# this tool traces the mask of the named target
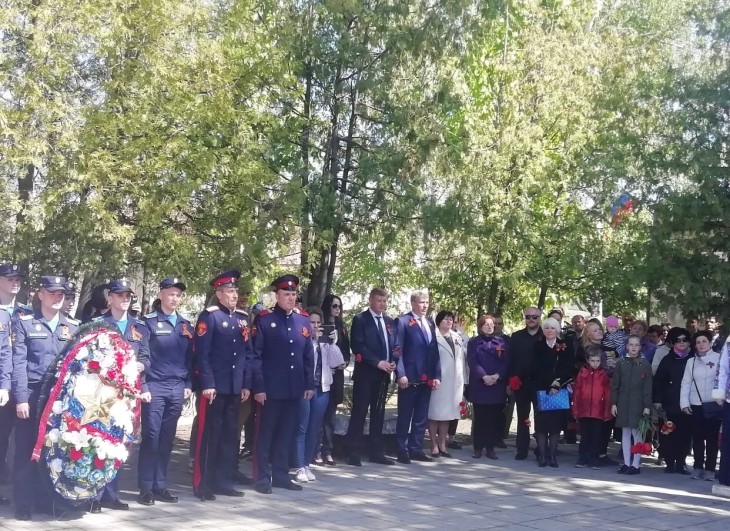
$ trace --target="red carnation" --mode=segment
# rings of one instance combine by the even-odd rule
[[[640,442],[635,444],[630,448],[631,454],[651,455],[653,449],[651,443]]]
[[[466,402],[465,401],[461,401],[459,404],[460,407],[464,408],[466,406]]]
[[[91,360],[93,361],[89,361],[88,366],[89,370],[96,371],[97,371],[101,369],[99,362],[95,360]]]
[[[428,380],[428,378],[426,374],[422,374],[421,377],[421,381],[423,382],[427,382]]]
[[[94,466],[99,469],[101,469],[105,467],[106,463],[106,461],[102,459],[100,459],[97,455],[94,459]]]
[[[114,464],[114,468],[120,468],[122,465],[122,461],[118,460],[120,459],[115,459]]]
[[[71,460],[75,461],[80,460],[83,456],[83,452],[80,450],[75,449],[77,448],[72,448],[69,453]]]
[[[356,362],[362,362],[362,355],[358,353],[357,355],[356,353]]]
[[[433,389],[434,388],[434,384],[433,380],[427,380],[427,385],[428,387]]]
[[[460,412],[461,415],[463,416],[468,414],[468,410],[466,409],[461,409]]]
[[[508,385],[511,390],[516,391],[520,389],[522,385],[522,382],[520,377],[515,375],[509,378]]]
[[[525,426],[529,427],[527,428],[531,427],[531,420],[529,419],[525,419],[523,422]]]

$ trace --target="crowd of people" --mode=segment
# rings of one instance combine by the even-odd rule
[[[537,466],[558,467],[558,442],[580,442],[577,467],[617,466],[618,474],[639,475],[641,459],[656,447],[667,472],[715,480],[721,424],[730,417],[730,371],[727,348],[712,318],[703,330],[660,326],[610,315],[604,322],[576,315],[566,328],[562,310],[554,309],[544,318],[538,307],[524,309],[525,327],[507,336],[501,315],[480,315],[473,338],[468,336],[457,313],[447,310],[432,312],[428,293],[419,290],[410,296],[411,311],[392,319],[387,313],[388,292],[376,287],[369,294],[367,310],[354,315],[348,332],[341,298],[328,294],[321,307],[299,308],[297,276],[284,275],[271,282],[277,304],[266,310],[260,303],[248,308],[248,292],[239,288],[240,272],[226,271],[212,279],[213,297],[194,324],[177,311],[187,286],[175,276],[162,279],[152,312],[134,317],[130,312],[134,293],[130,281],[121,278],[105,285],[95,320],[116,329],[134,352],[141,381],[141,433],[137,476],[140,505],[179,502],[167,487],[167,474],[178,420],[185,400],[195,393],[197,413],[190,441],[194,494],[202,500],[245,495],[235,485],[248,484],[261,494],[272,494],[272,487],[298,491],[315,478],[312,465],[334,466],[334,425],[337,406],[344,401],[345,369],[354,358],[351,411],[345,441],[346,463],[360,468],[363,458],[384,466],[451,458],[449,450],[461,447],[455,437],[458,421],[472,410],[473,459],[498,459],[495,448],[502,448],[515,414],[517,418],[516,460],[529,458],[533,417]],[[39,492],[41,470],[31,458],[39,427],[39,392],[41,379],[81,324],[69,316],[76,294],[74,283],[54,275],[40,277],[32,308],[15,300],[25,275],[16,264],[0,266],[0,463],[4,465],[11,431],[15,431],[14,490],[16,519],[29,520],[35,511],[54,513],[63,502],[51,492]],[[397,386],[396,459],[389,458],[382,430],[390,386]],[[118,497],[118,476],[83,508],[93,512],[129,509]],[[718,476],[721,484],[730,485],[730,443],[725,439]],[[241,443],[252,452],[252,478],[238,471]],[[608,455],[608,444],[617,431],[621,442],[623,463],[615,463]],[[686,469],[690,447],[694,456],[693,473]],[[426,429],[429,433],[430,452],[424,451]]]

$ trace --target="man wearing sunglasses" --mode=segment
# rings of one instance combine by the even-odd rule
[[[534,344],[542,338],[542,333],[540,325],[542,312],[539,308],[532,306],[525,309],[523,313],[525,327],[512,335],[510,341],[510,368],[509,373],[510,377],[518,376],[522,383],[521,387],[514,391],[514,400],[508,403],[506,415],[507,426],[511,425],[513,415],[512,402],[516,405],[518,421],[517,426],[517,453],[515,459],[524,460],[528,455],[530,440],[530,428],[528,424],[532,405],[533,393],[528,377]]]

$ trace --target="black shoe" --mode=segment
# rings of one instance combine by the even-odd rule
[[[166,489],[153,489],[153,495],[155,500],[167,503],[178,503],[179,499],[178,497],[172,494]]]
[[[584,468],[588,465],[583,461],[579,461],[575,464],[575,468]]]
[[[397,462],[401,463],[402,464],[411,464],[411,460],[408,454],[399,454],[397,457]]]
[[[624,464],[623,464],[618,468],[617,473],[620,474],[625,474],[628,472],[629,468],[630,467]]]
[[[626,475],[636,475],[640,474],[640,469],[633,466],[630,466],[627,472],[626,471]]]
[[[504,449],[508,448],[507,447],[506,443],[502,440],[499,440],[495,445],[496,448]]]
[[[488,459],[497,460],[498,458],[493,449],[487,449],[485,455]]]
[[[385,465],[394,465],[395,461],[383,455],[378,455],[380,456],[374,456],[370,457],[369,461],[372,463],[380,464]]]
[[[125,510],[123,511],[129,510],[129,504],[122,502],[117,498],[117,499],[110,501],[106,501],[102,500],[101,505],[103,507],[112,510]]]
[[[194,495],[202,501],[212,501],[216,500],[216,496],[209,490],[205,490],[194,493],[196,494]]]
[[[270,484],[266,483],[256,483],[258,484],[254,484],[254,490],[259,493],[264,494],[270,494],[272,493],[272,489]]]
[[[233,497],[244,497],[245,493],[241,491],[236,490],[232,488],[228,489],[218,489],[213,492],[217,495],[219,495]]]
[[[91,501],[88,509],[91,514],[98,514],[102,512],[102,507],[100,502],[98,501]]]
[[[147,506],[151,506],[155,504],[155,501],[153,493],[151,490],[144,490],[139,493],[137,499],[138,503]]]
[[[527,458],[527,454],[525,453],[519,453],[515,455],[515,460],[524,460]]]
[[[283,488],[289,490],[295,491],[299,491],[304,490],[302,486],[289,480],[281,482],[276,481],[272,482],[272,486],[278,488]]]
[[[428,456],[427,456],[423,453],[417,453],[409,457],[412,460],[423,462],[432,462],[434,459]]]
[[[349,456],[347,463],[352,466],[361,467],[362,463],[359,457],[357,457],[351,456],[350,458]]]
[[[26,521],[30,521],[32,517],[30,509],[24,508],[16,508],[15,513],[15,519],[17,520]]]
[[[549,462],[549,466],[553,468],[558,468],[558,463],[555,457],[553,456],[554,457],[550,457],[548,461]]]
[[[547,464],[545,458],[541,456],[539,456],[537,461],[540,468],[546,467]]]
[[[440,452],[435,452],[437,453],[432,453],[431,456],[432,459],[437,459],[441,456]]]
[[[439,452],[440,457],[448,458],[452,458],[452,454],[451,454],[448,452],[440,451],[442,452]]]
[[[676,473],[687,476],[691,475],[691,473],[685,466],[679,465],[681,466],[676,466],[675,470],[675,474]]]
[[[462,445],[459,443],[455,441],[451,441],[447,443],[447,448],[452,449],[460,450],[462,449]]]

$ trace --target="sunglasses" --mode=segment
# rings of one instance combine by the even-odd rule
[[[529,319],[534,320],[539,319],[540,316],[538,315],[524,315],[525,320],[526,319]]]
[[[683,336],[676,338],[675,342],[689,342],[689,339],[686,337]]]
[[[335,303],[331,305],[332,310],[333,309],[337,309],[340,308],[340,304]]]

